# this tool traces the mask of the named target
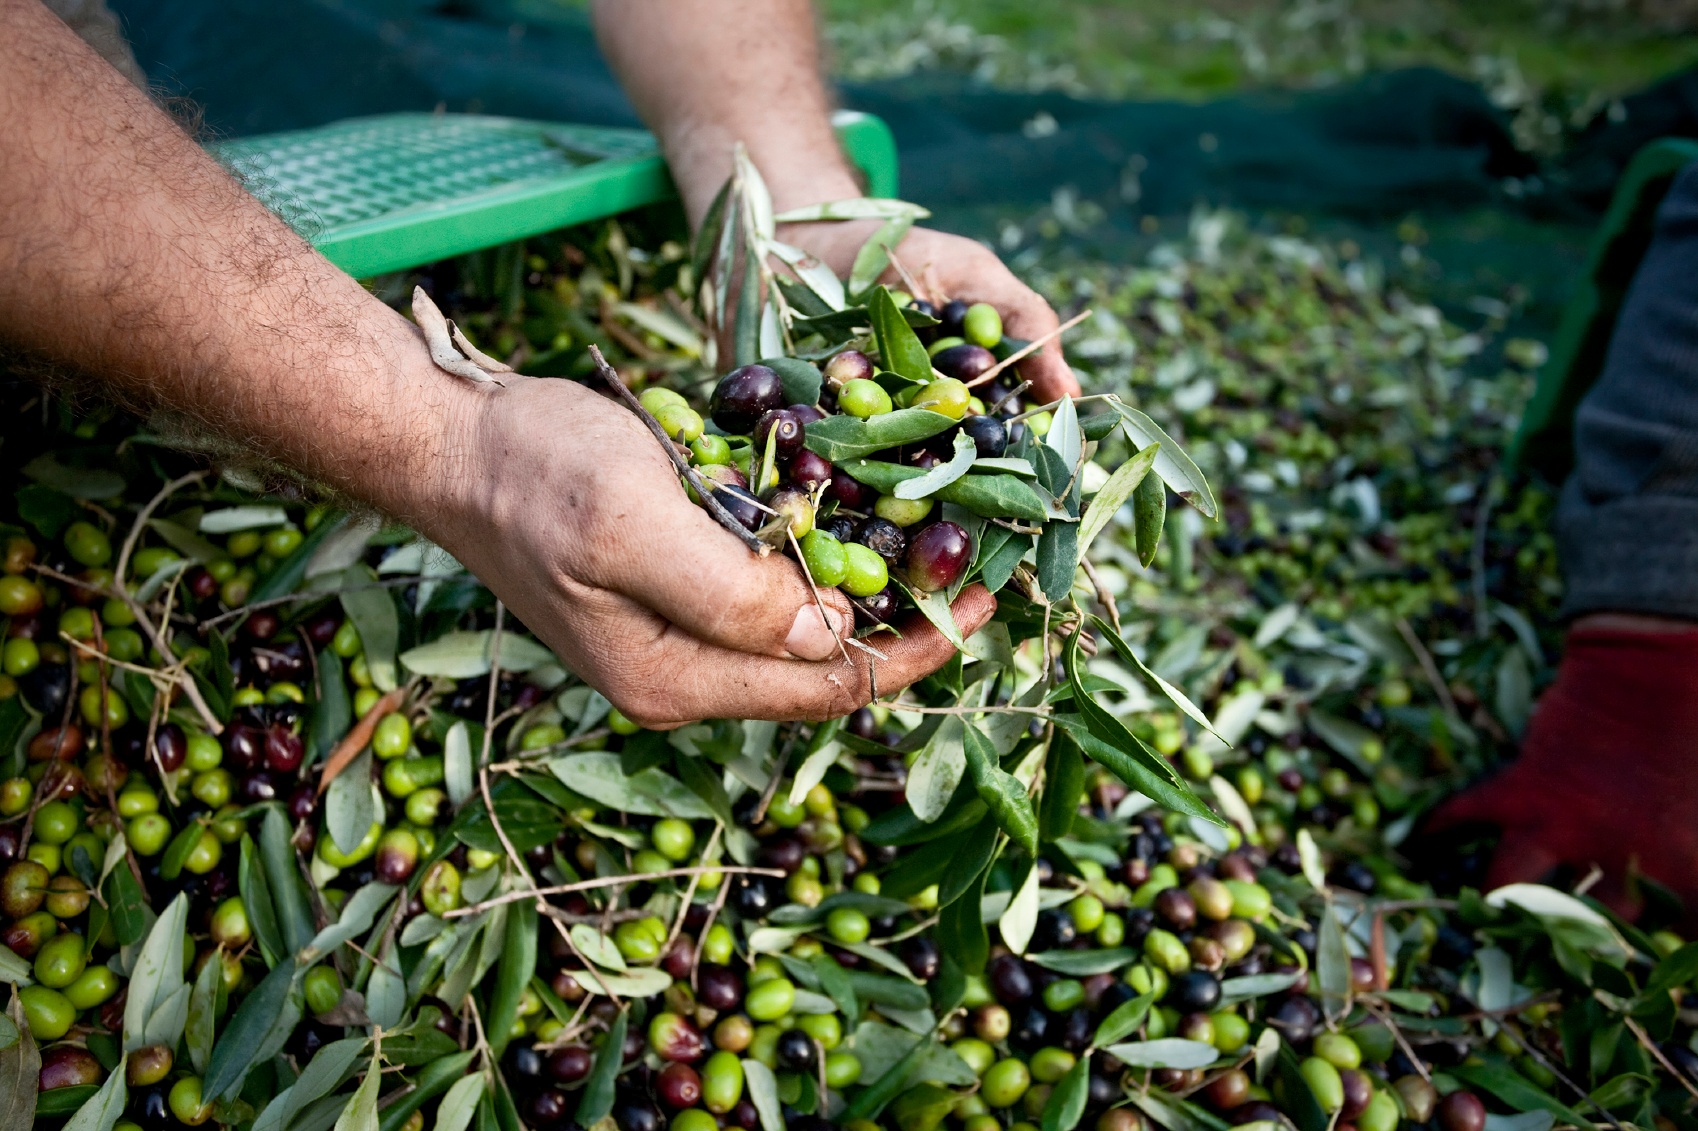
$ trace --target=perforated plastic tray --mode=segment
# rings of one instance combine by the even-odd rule
[[[348,120],[317,128],[240,139],[215,145],[211,151],[267,205],[345,271],[360,277],[405,269],[673,198],[675,190],[653,136],[645,131],[458,114],[396,114]],[[833,119],[848,156],[865,174],[870,195],[893,196],[897,194],[897,157],[890,131],[878,117],[844,110]]]

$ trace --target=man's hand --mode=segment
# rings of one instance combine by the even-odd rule
[[[429,531],[482,579],[578,673],[633,719],[654,729],[706,718],[820,719],[845,714],[878,694],[888,694],[943,665],[954,653],[948,641],[917,614],[901,625],[901,638],[879,633],[866,642],[886,659],[839,640],[854,627],[849,602],[835,589],[820,590],[826,621],[796,564],[777,554],[760,559],[689,500],[653,436],[626,407],[572,382],[518,377],[483,398],[471,428],[472,492],[452,517]],[[981,586],[965,588],[953,606],[962,633],[975,632],[994,613],[995,602]]]
[[[903,266],[923,285],[936,287],[941,301],[957,299],[970,303],[985,302],[995,307],[1001,314],[1007,335],[1032,341],[1054,330],[1060,322],[1048,302],[1014,276],[993,251],[977,241],[929,229],[913,228],[897,246],[896,253]],[[778,233],[780,239],[808,251],[846,278],[858,250],[881,225],[878,221],[848,221],[786,225]],[[1058,337],[1015,366],[1021,377],[1033,384],[1028,400],[1043,404],[1066,395],[1078,396],[1082,390],[1063,357]],[[900,287],[900,276],[892,267],[882,279]]]
[[[594,11],[598,39],[640,113],[660,138],[692,223],[698,223],[731,171],[733,146],[742,141],[767,184],[778,212],[862,195],[860,188],[839,147],[829,119],[830,103],[821,80],[815,25],[808,0],[597,0]],[[1033,340],[1059,325],[1047,302],[1017,280],[991,249],[970,239],[914,228],[896,250],[904,265],[920,279],[934,278],[946,298],[986,302],[997,307],[1011,336]],[[856,253],[878,222],[835,222],[786,226],[779,237],[806,250],[846,277]],[[1017,366],[1040,402],[1080,392],[1063,358],[1058,340]]]

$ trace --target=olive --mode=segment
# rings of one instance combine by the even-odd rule
[[[0,943],[25,959],[33,958],[45,942],[54,936],[58,928],[55,918],[47,911],[38,911],[21,917],[0,930]]]
[[[840,468],[834,467],[830,485],[827,491],[827,498],[831,499],[847,510],[863,514],[869,512],[877,497],[877,492],[871,487],[856,480]]]
[[[697,998],[704,1005],[723,1012],[735,1009],[743,1001],[744,987],[742,976],[727,966],[707,964],[700,967],[697,973]]]
[[[869,937],[871,930],[870,920],[864,913],[854,908],[844,907],[830,911],[826,922],[827,932],[835,942],[849,945],[862,943]]]
[[[75,933],[65,933],[54,936],[41,945],[34,959],[33,970],[35,978],[41,985],[62,990],[74,983],[84,971],[87,957],[84,937]]]
[[[544,1088],[529,1098],[527,1115],[531,1125],[541,1128],[560,1126],[566,1122],[570,1106],[568,1097],[558,1089]]]
[[[786,473],[790,482],[807,490],[811,491],[835,477],[837,473],[829,462],[815,452],[804,449],[796,452],[789,462]],[[797,410],[791,409],[792,415]]]
[[[1028,1066],[1032,1078],[1038,1082],[1052,1084],[1058,1081],[1070,1071],[1077,1062],[1077,1058],[1063,1049],[1052,1047],[1038,1049],[1031,1057]]]
[[[134,1087],[147,1087],[162,1081],[170,1072],[173,1065],[173,1057],[171,1049],[164,1045],[150,1045],[132,1051],[127,1062],[126,1077],[127,1083]]]
[[[265,733],[257,727],[244,723],[232,723],[220,736],[225,757],[235,769],[242,771],[257,771],[265,761]]]
[[[686,1064],[673,1062],[666,1065],[658,1074],[655,1080],[655,1093],[662,1103],[675,1109],[692,1107],[702,1098],[703,1090],[702,1079],[695,1070]]]
[[[831,389],[839,389],[849,381],[870,379],[876,370],[871,361],[863,352],[851,349],[843,351],[829,359],[825,364],[822,371],[825,382]]]
[[[781,486],[768,495],[766,502],[768,508],[787,521],[789,533],[798,539],[808,535],[814,528],[814,508],[806,492],[793,486]]]
[[[1340,1070],[1339,1075],[1342,1086],[1343,1105],[1340,1111],[1341,1119],[1354,1120],[1367,1108],[1374,1095],[1372,1083],[1364,1073],[1356,1069],[1349,1068]]]
[[[1025,964],[1017,955],[1005,954],[993,959],[987,969],[987,975],[992,992],[999,1001],[1006,1005],[1022,1004],[1033,996],[1034,990],[1032,978]]]
[[[788,1014],[795,1003],[795,986],[785,978],[773,978],[751,988],[745,998],[744,1010],[754,1020],[764,1022],[774,1022]]]
[[[0,878],[0,912],[9,918],[18,919],[39,909],[46,897],[50,875],[47,868],[32,860],[23,860],[11,864]]]
[[[778,903],[767,884],[767,877],[745,875],[734,886],[730,897],[734,908],[744,919],[757,919],[762,917]]]
[[[907,402],[908,407],[932,411],[956,420],[961,420],[968,414],[972,392],[959,380],[948,376],[935,379],[928,384],[915,390]]]
[[[752,531],[758,529],[766,523],[768,516],[753,494],[744,488],[733,486],[721,486],[713,488],[712,495],[731,515],[739,524]]]
[[[27,757],[30,762],[43,762],[55,760],[68,762],[74,761],[84,749],[84,734],[82,728],[73,721],[64,725],[45,728],[32,737],[27,747]]]
[[[1125,929],[1124,941],[1128,946],[1140,946],[1155,924],[1155,913],[1151,908],[1135,908],[1128,909],[1124,917]]]
[[[1276,1106],[1266,1101],[1253,1100],[1239,1106],[1230,1113],[1229,1121],[1234,1127],[1250,1123],[1270,1123],[1284,1125],[1283,1115]]]
[[[973,543],[966,531],[954,522],[940,521],[922,528],[914,537],[907,548],[906,560],[909,580],[919,590],[929,592],[945,589],[954,584],[970,563],[973,555]]]
[[[130,1101],[130,1114],[144,1131],[168,1131],[173,1122],[169,1108],[168,1089],[162,1085],[156,1085],[132,1094]]]
[[[874,380],[858,379],[846,383],[838,391],[838,404],[843,413],[863,419],[890,413],[894,407],[890,394]]]
[[[819,586],[829,588],[838,586],[847,575],[848,565],[847,556],[841,540],[832,533],[816,528],[801,539],[802,558],[814,583]]]
[[[999,418],[986,414],[971,414],[963,419],[959,427],[974,443],[979,458],[995,458],[1005,455],[1009,439],[1007,428]]]
[[[853,537],[854,543],[873,550],[891,567],[900,566],[907,549],[908,539],[906,533],[896,524],[881,517],[873,517],[860,524]]]
[[[60,1088],[99,1084],[106,1073],[97,1059],[84,1048],[71,1045],[60,1045],[41,1052],[41,1065],[38,1078],[39,1088],[43,1092]]]
[[[715,424],[727,434],[748,435],[763,414],[785,405],[782,382],[778,374],[766,365],[752,364],[734,369],[719,381],[710,397],[709,412]]]
[[[1156,913],[1174,929],[1182,931],[1191,929],[1196,924],[1197,908],[1195,901],[1189,892],[1179,888],[1167,888],[1157,894],[1152,905]]]
[[[550,1054],[546,1062],[546,1070],[550,1078],[562,1085],[574,1084],[588,1076],[593,1064],[593,1058],[589,1050],[581,1046],[571,1045],[559,1048]]]
[[[1252,1082],[1246,1073],[1238,1069],[1232,1069],[1220,1074],[1203,1089],[1202,1096],[1215,1110],[1225,1112],[1238,1108],[1250,1099]]]
[[[420,895],[426,910],[439,917],[461,906],[461,876],[454,864],[448,860],[438,860],[425,874],[420,889]]]
[[[749,1048],[754,1036],[754,1026],[748,1018],[740,1014],[734,1014],[719,1021],[713,1032],[713,1040],[716,1048],[733,1053],[740,1053]],[[712,1069],[712,1058],[704,1071]]]
[[[1438,1127],[1443,1131],[1483,1131],[1486,1120],[1486,1111],[1480,1099],[1471,1092],[1457,1089],[1439,1101],[1434,1114]]]
[[[700,1059],[704,1050],[704,1043],[700,1032],[690,1020],[680,1014],[671,1012],[660,1012],[650,1021],[648,1039],[649,1047],[664,1060],[688,1063]]]
[[[1211,1011],[1219,1003],[1221,992],[1220,980],[1213,974],[1202,970],[1189,970],[1172,976],[1165,1000],[1174,1008],[1186,1013]]]
[[[24,1011],[25,1018],[32,1035],[39,1043],[57,1040],[68,1032],[76,1016],[76,1009],[62,993],[47,986],[31,985],[17,991]]]
[[[65,663],[43,663],[33,671],[17,679],[20,691],[27,702],[45,717],[59,717],[70,694],[71,678],[70,668]]]
[[[378,842],[374,866],[376,878],[383,883],[399,885],[405,883],[417,865],[420,853],[420,844],[417,836],[405,827],[387,830]]]
[[[1009,1042],[1017,1047],[1031,1048],[1043,1045],[1051,1040],[1052,1019],[1050,1014],[1043,1009],[1039,1003],[1034,1003],[1014,1014]]]
[[[292,773],[299,768],[304,758],[305,748],[301,736],[288,728],[274,723],[265,730],[264,737],[263,754],[266,766],[272,771],[279,773]]]
[[[1321,1016],[1318,1008],[1309,997],[1293,995],[1285,998],[1269,1016],[1269,1023],[1279,1029],[1289,1043],[1297,1045],[1309,1040],[1321,1022]]]
[[[969,305],[960,299],[953,299],[943,304],[936,313],[939,323],[934,332],[940,337],[963,337],[965,320]]]
[[[664,1121],[658,1110],[644,1098],[635,1093],[621,1090],[616,1096],[612,1111],[612,1118],[620,1131],[661,1131]]]
[[[846,567],[844,578],[840,586],[850,597],[870,598],[884,590],[888,584],[888,567],[883,558],[875,551],[858,543],[851,543],[844,546]]]
[[[989,1107],[1002,1109],[1011,1107],[1023,1097],[1031,1085],[1031,1077],[1027,1064],[1015,1058],[1008,1058],[995,1063],[982,1077],[980,1094]]]
[[[770,439],[779,460],[788,460],[802,451],[805,435],[803,423],[792,410],[784,408],[777,408],[764,413],[755,424],[753,435],[755,456],[763,458]]]
[[[1411,1122],[1419,1124],[1427,1123],[1432,1119],[1438,1100],[1437,1092],[1430,1082],[1418,1075],[1411,1073],[1396,1080],[1393,1085]]]
[[[874,502],[874,512],[877,517],[890,521],[899,527],[915,526],[927,517],[933,509],[934,500],[930,498],[914,500],[898,498],[890,495],[882,495]]]
[[[1302,1061],[1299,1070],[1322,1110],[1330,1114],[1341,1110],[1345,1102],[1344,1085],[1337,1068],[1321,1058],[1311,1056]],[[1464,1128],[1446,1128],[1445,1131],[1465,1131]],[[1482,1131],[1481,1127],[1477,1126],[1466,1131]]]
[[[941,952],[936,942],[928,935],[919,935],[906,940],[902,945],[899,956],[913,976],[923,982],[927,982],[938,976],[941,968]],[[1028,995],[1030,991],[1028,982]]]
[[[997,364],[996,358],[988,348],[972,343],[966,343],[940,351],[932,360],[933,367],[946,376],[964,383],[971,383]]]
[[[1186,889],[1194,904],[1196,914],[1213,921],[1222,921],[1232,917],[1233,895],[1225,884],[1211,876],[1204,875],[1194,878]]]
[[[775,1049],[778,1060],[782,1066],[793,1071],[812,1073],[817,1062],[817,1049],[813,1038],[806,1032],[798,1028],[784,1030],[779,1035]]]

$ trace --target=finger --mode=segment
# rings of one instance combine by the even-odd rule
[[[640,604],[691,636],[732,651],[813,661],[823,660],[839,652],[839,639],[853,631],[852,610],[846,598],[836,590],[811,588],[798,564],[776,551],[761,557],[689,499],[651,438],[644,432],[630,440],[655,450],[653,478],[638,472],[628,476],[628,488],[581,503],[595,511],[586,525],[596,533],[582,552],[577,578],[592,586],[617,592]]]
[[[733,652],[668,628],[625,655],[611,658],[591,681],[625,713],[645,726],[658,729],[706,718],[816,720],[844,715],[870,701],[875,690],[884,697],[939,669],[956,650],[938,630],[916,614],[900,626],[900,639],[881,632],[867,641],[881,656],[846,645],[847,656],[816,662],[753,656]],[[965,588],[951,608],[963,636],[976,632],[995,612],[995,599],[981,585]]]

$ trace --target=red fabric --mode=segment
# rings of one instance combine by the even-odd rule
[[[1583,874],[1596,863],[1606,877],[1591,893],[1627,915],[1637,911],[1628,875],[1647,875],[1683,897],[1690,921],[1698,921],[1698,629],[1663,634],[1581,627],[1570,632],[1557,678],[1536,706],[1519,757],[1499,774],[1442,805],[1428,824],[1429,833],[1476,822],[1498,826],[1503,834],[1489,871],[1489,885],[1540,880],[1555,867],[1567,864]]]

